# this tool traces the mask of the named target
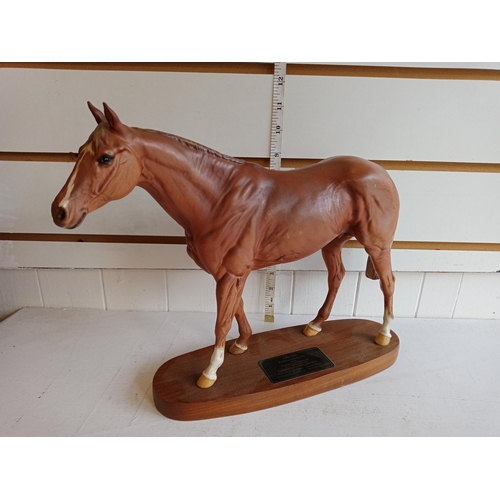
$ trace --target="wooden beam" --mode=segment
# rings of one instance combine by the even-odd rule
[[[447,162],[431,161],[382,160],[375,160],[374,161],[388,170],[396,170],[450,172],[473,172],[500,173],[500,163]],[[48,162],[72,163],[76,161],[77,153],[41,152],[10,152],[0,152],[0,161],[21,162],[37,162],[41,163]],[[282,168],[299,168],[314,164],[322,160],[319,158],[282,158]],[[240,158],[255,163],[264,167],[269,168],[269,158],[245,157]]]
[[[470,68],[406,67],[386,65],[377,66],[358,64],[347,65],[343,64],[287,63],[287,75],[344,77],[426,79],[500,81],[500,70],[492,69]],[[273,74],[274,63],[270,62],[0,62],[0,68],[42,69],[53,70],[135,71],[166,72],[230,73],[239,74]]]
[[[274,64],[263,62],[0,62],[0,68],[42,69],[53,70],[87,70],[110,71],[138,71],[161,72],[183,72],[216,73],[255,74],[273,74]]]
[[[62,162],[71,163],[75,162],[78,155],[77,153],[43,152],[12,152],[6,151],[4,152],[0,152],[0,161],[21,162]]]
[[[473,172],[496,173],[500,173],[500,163],[494,163],[453,162],[425,161],[397,160],[384,160],[372,159],[372,161],[381,165],[387,170],[429,171],[444,172]],[[282,158],[282,168],[301,168],[321,161],[321,159],[305,158]]]
[[[4,233],[0,233],[0,240],[17,241],[57,242],[103,243],[151,244],[187,244],[184,236],[163,236],[141,235],[121,235],[99,234],[77,234],[69,232],[67,233]]]
[[[358,77],[420,79],[465,80],[500,81],[500,70],[490,69],[460,68],[409,67],[391,66],[373,66],[353,65],[331,64],[297,64],[287,63],[287,75],[316,76]]]
[[[115,243],[138,244],[164,244],[185,245],[187,240],[182,236],[131,235],[89,234],[76,234],[71,232],[65,233],[12,233],[2,232],[0,235],[0,241],[25,241],[48,242],[70,242],[93,243]],[[460,242],[434,242],[412,241],[395,241],[392,248],[399,250],[443,250],[466,251],[500,251],[500,243]],[[361,244],[355,240],[351,240],[345,244],[345,248],[362,248]]]

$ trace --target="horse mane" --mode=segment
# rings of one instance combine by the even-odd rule
[[[188,147],[192,148],[198,151],[212,155],[224,160],[239,164],[243,164],[245,162],[243,160],[227,155],[226,155],[208,147],[191,140],[172,134],[160,131],[155,130],[147,129],[147,131],[162,135],[171,139],[173,139]]]

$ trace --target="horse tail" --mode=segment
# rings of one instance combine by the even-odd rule
[[[373,280],[377,280],[380,279],[378,274],[375,269],[371,258],[372,257],[368,256],[367,264],[365,273],[366,277]]]

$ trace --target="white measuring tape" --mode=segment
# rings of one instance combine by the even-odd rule
[[[273,88],[272,111],[271,141],[270,152],[270,169],[281,169],[282,142],[283,122],[284,109],[285,87],[286,63],[275,63],[274,67]]]
[[[271,143],[270,150],[270,169],[281,169],[282,145],[284,106],[285,88],[286,63],[278,63],[274,63],[272,110]],[[272,266],[266,269],[265,290],[265,322],[274,322],[275,299],[276,277],[276,266]]]

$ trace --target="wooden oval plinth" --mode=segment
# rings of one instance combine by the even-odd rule
[[[227,351],[234,340],[227,341],[225,360],[218,372],[218,379],[213,387],[201,390],[196,384],[197,379],[207,366],[213,351],[211,346],[176,357],[163,364],[153,377],[153,395],[155,404],[160,413],[174,420],[199,420],[241,414],[285,404],[325,392],[369,377],[389,367],[396,361],[399,348],[399,339],[393,331],[390,345],[383,347],[373,343],[381,324],[360,319],[325,321],[322,332],[314,337],[307,337],[302,333],[304,325],[279,329],[252,335],[248,349],[243,355],[232,355]],[[282,382],[272,383],[259,365],[259,361],[306,349],[316,346],[334,363],[334,367]]]

